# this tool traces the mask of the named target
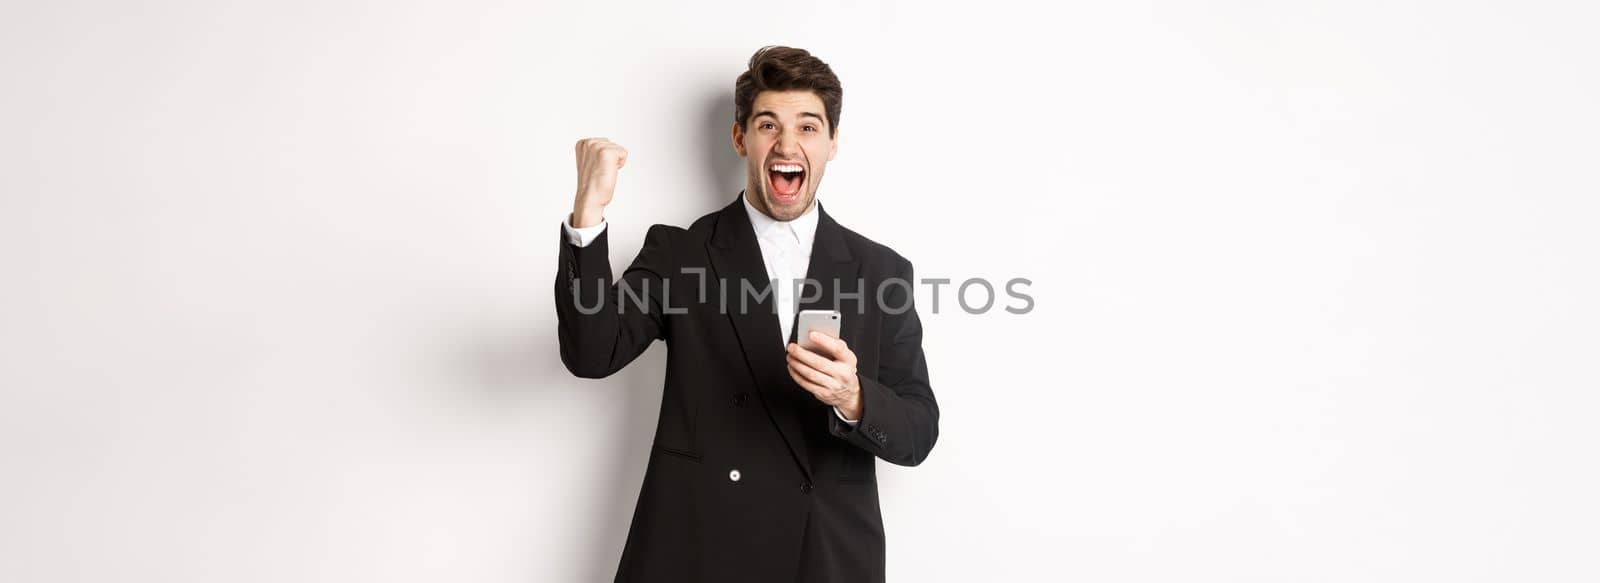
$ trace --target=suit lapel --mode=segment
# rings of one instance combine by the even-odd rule
[[[770,283],[760,248],[743,202],[737,199],[720,212],[707,248],[715,278],[728,286],[727,314],[738,336],[740,345],[767,411],[808,480],[812,480],[816,449],[807,442],[813,439],[826,439],[828,409],[789,377],[783,346],[773,341],[780,333],[775,299],[770,293],[757,302],[743,299],[744,289],[765,290]],[[806,276],[820,285],[817,290],[803,290],[798,309],[833,309],[842,312],[841,337],[850,344],[855,321],[863,312],[861,303],[868,300],[858,279],[859,265],[846,246],[843,228],[817,204],[819,216]],[[791,330],[791,342],[797,331]]]
[[[819,218],[807,271],[807,279],[815,281],[820,287],[815,291],[807,290],[800,295],[799,309],[838,310],[841,314],[841,337],[848,345],[854,339],[850,333],[857,318],[864,313],[862,302],[870,300],[862,291],[862,285],[858,278],[858,262],[854,259],[845,242],[843,228],[827,214],[819,202],[818,207]],[[795,326],[791,328],[791,341],[795,341],[799,329]]]
[[[807,410],[795,397],[809,395],[789,378],[783,345],[778,342],[780,331],[775,308],[775,298],[767,293],[757,304],[752,296],[744,294],[744,289],[767,290],[770,282],[753,228],[740,200],[736,200],[721,211],[707,249],[716,281],[727,286],[725,310],[733,325],[746,361],[756,382],[758,393],[768,413],[809,482],[813,477],[801,414]]]
[[[858,277],[858,264],[852,256],[845,242],[843,229],[818,204],[819,217],[807,270],[808,285],[814,284],[818,286],[815,290],[802,290],[796,311],[810,309],[837,310],[841,313],[840,336],[850,347],[855,345],[855,329],[859,322],[865,298]],[[789,378],[785,361],[783,373],[789,384],[804,402],[796,405],[796,409],[806,413],[814,422],[803,427],[810,430],[804,434],[806,438],[815,441],[834,439],[827,430],[829,417],[833,415],[832,410]],[[795,321],[791,327],[790,341],[795,341],[799,331]],[[819,454],[819,447],[808,451],[813,457]],[[814,467],[818,460],[811,459]]]

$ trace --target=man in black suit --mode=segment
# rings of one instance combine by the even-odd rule
[[[669,352],[661,412],[644,481],[615,579],[620,582],[879,582],[885,579],[885,542],[873,459],[912,467],[923,462],[936,442],[939,413],[921,346],[922,329],[913,303],[913,265],[894,251],[839,225],[815,200],[825,166],[835,155],[842,90],[830,67],[804,50],[771,46],[758,51],[736,83],[732,145],[747,160],[748,186],[732,204],[696,220],[688,229],[654,224],[631,267],[613,281],[602,209],[609,203],[627,151],[603,138],[577,142],[578,188],[572,215],[562,229],[555,292],[562,360],[574,375],[602,378],[626,366],[656,339],[666,340]],[[832,309],[843,315],[838,339],[815,334],[816,352],[795,344],[795,316],[799,309]]]

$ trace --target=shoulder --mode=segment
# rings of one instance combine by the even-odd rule
[[[717,212],[698,217],[689,227],[659,223],[650,225],[647,230],[645,237],[646,244],[663,245],[669,247],[699,246],[704,244],[709,238],[714,229]]]
[[[674,225],[662,224],[651,224],[647,230],[646,239],[653,239],[658,238],[672,241],[680,238],[689,231],[684,228]]]
[[[643,245],[645,249],[654,249],[669,250],[682,244],[685,229],[674,225],[660,224],[652,224],[648,228],[644,237]]]
[[[685,231],[702,240],[709,238],[714,231],[719,218],[723,214],[721,210],[708,213],[697,218]]]
[[[839,225],[843,237],[852,254],[865,264],[878,266],[882,269],[897,273],[911,272],[912,263],[904,256],[889,246],[867,237],[847,227]]]

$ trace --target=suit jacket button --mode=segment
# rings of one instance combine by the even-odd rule
[[[733,399],[733,405],[740,407],[744,407],[748,403],[749,397],[748,393],[742,392],[735,395]]]
[[[741,478],[741,472],[737,469],[733,469],[729,472],[728,477],[731,482],[739,482]]]
[[[808,494],[812,491],[813,487],[812,483],[806,482],[801,484],[800,488],[802,492]]]

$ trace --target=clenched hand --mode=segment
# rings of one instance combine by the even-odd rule
[[[598,224],[602,219],[604,207],[612,200],[619,171],[626,163],[628,152],[621,146],[604,138],[585,138],[576,142],[577,186],[571,222],[573,227],[582,228]]]

